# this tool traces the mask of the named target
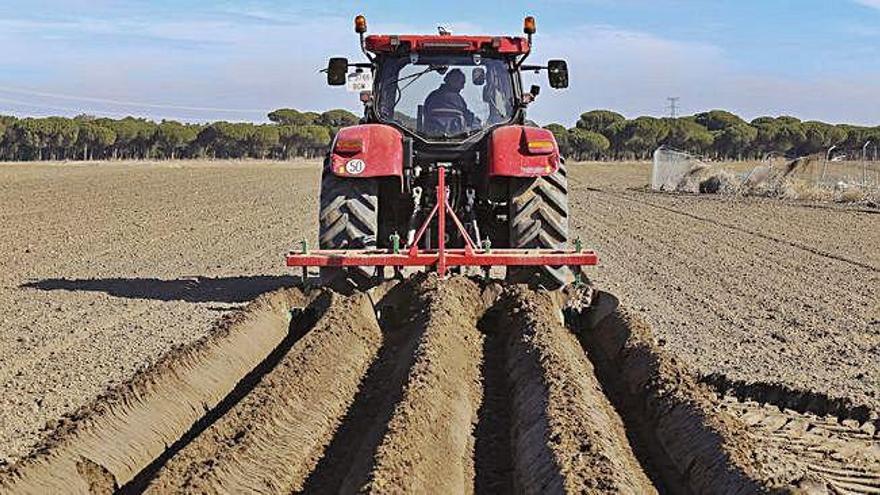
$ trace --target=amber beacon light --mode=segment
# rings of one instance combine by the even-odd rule
[[[536,22],[534,16],[526,16],[524,19],[523,30],[525,34],[531,35],[536,33]]]
[[[359,34],[364,34],[367,30],[367,22],[365,16],[361,15],[357,15],[354,20],[355,28],[355,32]]]

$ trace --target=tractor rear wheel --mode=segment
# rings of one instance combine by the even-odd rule
[[[336,176],[325,166],[321,183],[319,223],[319,245],[321,249],[370,249],[376,247],[376,236],[378,232],[378,180],[369,178],[348,179]],[[321,268],[322,283],[341,290],[367,288],[375,281],[375,267],[352,267],[350,268]]]
[[[548,176],[526,179],[511,179],[509,191],[509,224],[510,246],[514,248],[535,249],[563,249],[567,247],[569,235],[568,189],[565,165],[561,162],[558,171]],[[537,267],[509,267],[507,271],[507,281],[513,283],[522,283],[553,290],[561,287],[573,281],[574,277],[571,269],[566,266],[541,266]]]

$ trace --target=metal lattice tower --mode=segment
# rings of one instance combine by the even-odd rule
[[[674,119],[677,115],[679,109],[678,102],[680,101],[680,97],[668,97],[669,105],[668,107],[670,112],[670,117]]]

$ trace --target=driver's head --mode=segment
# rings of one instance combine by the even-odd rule
[[[464,74],[461,70],[456,68],[449,71],[446,75],[444,79],[445,84],[457,91],[461,90],[465,87],[466,78]]]

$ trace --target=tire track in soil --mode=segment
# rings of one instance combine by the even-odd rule
[[[837,261],[845,263],[872,271],[880,273],[880,268],[874,266],[866,263],[809,246],[801,243],[780,238],[753,230],[744,228],[728,223],[709,218],[678,209],[654,203],[650,201],[633,197],[628,195],[600,190],[596,190],[594,192],[610,195],[622,200],[629,201],[672,213],[696,220],[735,231],[792,247],[813,254]]]
[[[730,396],[718,397],[722,410],[735,417],[748,427],[749,435],[759,443],[773,462],[768,463],[768,472],[774,479],[789,480],[808,493],[845,493],[868,494],[880,492],[880,441],[874,421],[860,423],[855,419],[839,420],[834,417],[825,417],[780,408],[774,405],[747,400],[742,401]]]
[[[766,447],[777,460],[773,472],[776,478],[799,479],[805,490],[851,493],[877,493],[880,488],[880,414],[868,407],[815,392],[795,390],[779,384],[733,382],[720,375],[700,378],[713,389],[722,410],[735,417],[748,426],[750,434]]]

